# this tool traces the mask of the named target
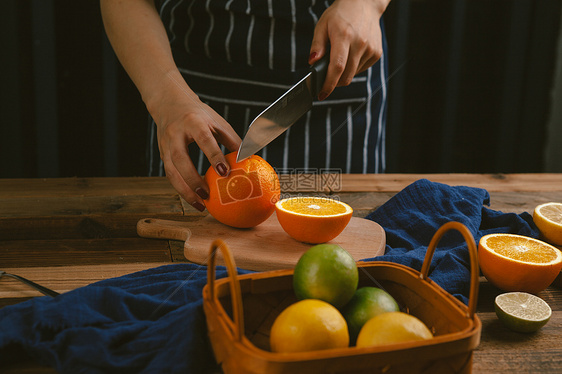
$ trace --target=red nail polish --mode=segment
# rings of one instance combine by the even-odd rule
[[[318,96],[318,99],[321,101],[325,100],[328,96],[329,95],[324,92],[320,92]]]
[[[228,175],[228,170],[226,166],[221,162],[216,165],[216,169],[219,175],[224,177]]]
[[[195,190],[195,192],[204,200],[205,200],[209,198],[209,193],[208,195],[207,191],[200,187]]]
[[[315,59],[317,55],[317,52],[312,52],[309,57],[309,61]]]
[[[194,202],[193,204],[192,202],[192,206],[199,211],[202,212],[205,210],[205,206],[202,204],[198,202]]]

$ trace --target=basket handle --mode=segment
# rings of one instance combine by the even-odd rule
[[[477,251],[475,241],[470,231],[461,222],[449,222],[440,227],[434,235],[428,247],[421,270],[420,278],[424,280],[428,278],[429,269],[432,261],[433,255],[438,243],[445,233],[454,228],[462,234],[467,244],[470,258],[471,276],[470,286],[469,301],[467,317],[474,319],[478,297],[479,279],[479,269],[477,255]]]
[[[235,263],[232,253],[226,244],[226,243],[219,239],[215,239],[211,245],[209,256],[209,261],[207,269],[207,280],[211,298],[216,300],[215,283],[215,273],[216,253],[217,249],[220,249],[224,258],[230,280],[229,282],[235,328],[233,332],[236,340],[241,342],[244,329],[243,310],[241,292],[241,288]]]

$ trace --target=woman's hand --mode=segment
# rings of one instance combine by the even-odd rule
[[[111,43],[119,59],[141,94],[144,102],[157,125],[159,149],[168,180],[180,195],[195,208],[201,211],[205,209],[204,200],[208,195],[208,188],[194,166],[189,156],[188,145],[195,142],[207,157],[219,175],[228,175],[230,168],[218,144],[220,142],[231,151],[236,150],[241,142],[240,138],[226,121],[208,106],[201,102],[195,93],[190,89],[175,65],[166,32],[155,6],[153,0],[101,0],[100,4],[105,28]]]
[[[313,64],[326,54],[326,47],[330,44],[330,62],[325,82],[319,94],[319,99],[324,100],[336,87],[349,85],[355,75],[366,70],[377,62],[381,58],[383,49],[380,25],[380,18],[384,12],[390,0],[336,0],[321,16],[316,26],[310,52],[309,64]]]
[[[185,200],[198,210],[203,211],[205,208],[203,200],[208,197],[208,189],[189,156],[188,145],[195,142],[203,152],[219,175],[225,176],[229,174],[230,168],[219,146],[218,141],[231,151],[237,150],[242,140],[227,122],[211,108],[199,100],[197,96],[184,85],[182,76],[168,76],[170,80],[166,85],[163,96],[152,97],[147,107],[157,125],[157,133],[160,156],[163,161],[166,175],[172,185]]]

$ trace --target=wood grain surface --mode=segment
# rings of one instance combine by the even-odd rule
[[[186,261],[184,254],[184,242],[180,240],[157,240],[138,237],[136,223],[146,217],[179,221],[190,224],[208,216],[194,209],[179,197],[165,178],[141,178],[0,179],[0,269],[20,275],[60,292],[65,292],[101,280],[171,263]],[[386,174],[382,175],[339,175],[328,184],[319,177],[318,183],[309,184],[310,178],[303,182],[298,175],[283,177],[282,193],[288,196],[314,194],[337,196],[354,208],[354,217],[363,217],[382,205],[409,184],[422,178],[441,183],[485,188],[490,194],[490,208],[504,212],[531,213],[536,205],[550,201],[562,202],[562,174]],[[501,292],[481,277],[477,312],[483,324],[481,342],[473,354],[473,373],[562,373],[562,289],[552,286],[538,294],[553,308],[553,314],[548,324],[535,334],[521,334],[510,331],[499,322],[494,313],[494,297]],[[0,308],[27,300],[40,294],[10,278],[0,278]],[[22,352],[14,352],[11,363],[0,362],[0,373],[55,373],[53,369],[40,366],[32,361]]]

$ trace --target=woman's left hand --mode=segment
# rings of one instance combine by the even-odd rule
[[[335,87],[349,85],[355,75],[366,70],[381,58],[383,51],[382,38],[380,26],[380,18],[384,12],[390,0],[336,0],[321,16],[315,28],[310,53],[309,64],[313,64],[325,55],[328,45],[330,45],[330,62],[324,85],[319,94],[319,99],[323,100],[332,93]]]

